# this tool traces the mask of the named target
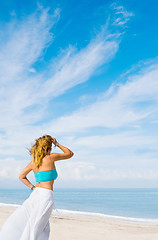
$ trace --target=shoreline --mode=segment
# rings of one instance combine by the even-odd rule
[[[100,213],[90,212],[76,211],[60,209],[57,209],[57,211],[54,210],[53,213],[53,215],[58,216],[58,215],[67,217],[71,216],[70,217],[76,216],[81,217],[79,216],[83,217],[99,219],[103,219],[112,220],[121,221],[125,222],[138,223],[158,225],[158,219],[139,218],[128,217],[120,216],[111,215]]]
[[[50,218],[50,236],[49,240],[55,239],[58,240],[64,240],[62,239],[69,240],[104,240],[102,239],[115,240],[145,240],[149,239],[156,240],[158,239],[158,225],[137,222],[129,222],[121,220],[96,217],[75,214],[59,213],[54,213],[57,211],[53,211],[53,212]],[[0,206],[0,228],[8,217],[15,211],[16,207],[5,207]]]
[[[110,215],[102,213],[90,212],[80,211],[61,209],[55,209],[57,208],[53,209],[51,216],[54,217],[60,217],[71,218],[75,217],[75,219],[80,217],[94,219],[113,220],[120,221],[126,223],[126,222],[131,223],[141,224],[148,225],[146,224],[153,225],[157,225],[158,227],[158,219],[143,218],[139,218],[120,216]],[[6,208],[15,209],[21,205],[19,204],[14,204],[4,203],[0,203],[0,209]]]

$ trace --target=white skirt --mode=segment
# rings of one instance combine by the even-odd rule
[[[0,240],[48,240],[49,238],[50,230],[50,226],[49,219],[53,209],[55,205],[54,204],[54,200],[53,191],[48,189],[37,187],[32,191],[32,192],[28,198],[10,215],[3,225],[0,231]]]

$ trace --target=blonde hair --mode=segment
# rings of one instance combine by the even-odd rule
[[[47,155],[49,149],[50,151],[52,144],[52,137],[49,135],[45,135],[41,137],[40,137],[37,139],[35,139],[35,144],[29,149],[27,150],[29,150],[31,157],[32,155],[34,165],[38,168],[40,167],[42,163],[42,159]]]

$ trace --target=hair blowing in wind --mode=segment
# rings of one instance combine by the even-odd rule
[[[52,144],[52,137],[49,135],[45,135],[35,140],[35,144],[29,149],[29,151],[33,159],[33,162],[38,169],[40,167],[42,163],[42,159],[47,155],[49,149],[50,151]]]

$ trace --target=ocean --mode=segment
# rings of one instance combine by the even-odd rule
[[[155,188],[151,189],[122,189],[116,189],[54,189],[53,194],[54,192],[55,205],[56,209],[60,211],[66,212],[71,214],[75,213],[88,215],[95,216],[115,218],[127,220],[139,221],[144,222],[149,222],[153,223],[158,222],[158,189]],[[27,189],[0,189],[0,206],[17,206],[22,204],[24,200],[28,198],[32,191],[33,190]]]

